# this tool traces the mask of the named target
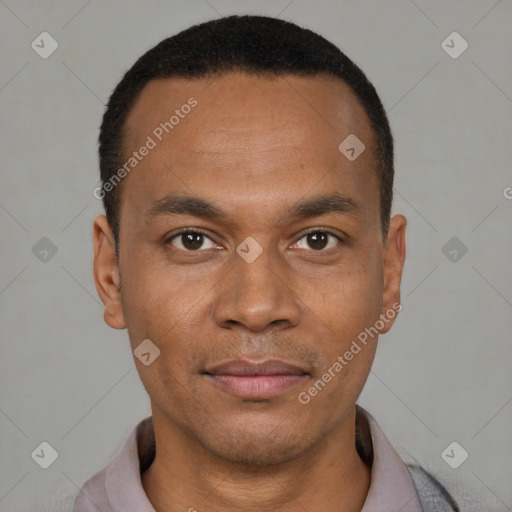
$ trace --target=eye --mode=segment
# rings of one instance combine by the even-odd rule
[[[316,230],[308,233],[302,237],[294,246],[295,247],[303,249],[312,249],[316,251],[324,251],[336,247],[342,240],[341,238],[328,231],[320,230]]]
[[[205,234],[199,231],[191,230],[186,230],[174,235],[167,240],[168,243],[181,250],[190,252],[193,251],[197,251],[201,249],[210,249],[216,247],[216,244]]]

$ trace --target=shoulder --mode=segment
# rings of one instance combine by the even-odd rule
[[[111,506],[108,499],[105,485],[106,469],[104,469],[86,481],[81,488],[76,498],[74,505],[73,512],[98,512],[98,510],[105,511],[111,510]]]
[[[420,466],[406,463],[406,467],[412,479],[419,497],[424,512],[459,512],[460,510],[455,501],[442,484],[424,469]]]

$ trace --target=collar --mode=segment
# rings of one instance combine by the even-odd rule
[[[116,455],[103,469],[84,484],[75,503],[74,512],[97,512],[98,508],[104,512],[126,512],[126,510],[136,510],[142,512],[155,512],[144,491],[141,480],[141,473],[151,465],[155,452],[155,443],[152,416],[141,421],[131,432]],[[373,417],[360,406],[356,406],[356,447],[362,459],[371,469],[371,484],[362,512],[422,512],[415,487],[407,469],[398,455],[389,442]]]

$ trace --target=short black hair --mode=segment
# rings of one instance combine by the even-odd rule
[[[360,102],[368,117],[375,136],[374,153],[377,163],[377,172],[380,185],[380,210],[382,231],[384,240],[388,231],[393,193],[394,164],[392,135],[386,113],[374,87],[360,68],[355,64],[336,46],[311,30],[305,29],[293,23],[270,17],[245,15],[225,17],[196,25],[162,41],[141,56],[125,74],[111,95],[104,114],[99,136],[99,159],[102,185],[108,183],[124,165],[123,148],[123,129],[129,113],[142,90],[151,80],[175,77],[195,79],[216,76],[235,71],[239,71],[258,76],[273,76],[292,75],[308,77],[323,74],[339,78],[348,85]],[[117,254],[119,238],[119,218],[121,187],[113,186],[102,197],[108,222],[114,234]]]

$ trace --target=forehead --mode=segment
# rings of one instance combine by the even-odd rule
[[[326,144],[332,139],[336,141],[349,133],[359,134],[360,138],[370,139],[372,133],[366,113],[350,87],[340,79],[323,74],[309,77],[301,77],[293,75],[273,76],[256,76],[241,72],[231,72],[215,77],[196,79],[172,78],[152,80],[145,86],[132,107],[125,124],[124,138],[126,147],[136,146],[161,123],[168,121],[174,113],[183,121],[183,112],[178,112],[192,97],[196,100],[199,108],[195,108],[189,123],[179,122],[182,137],[173,137],[177,143],[193,134],[189,128],[198,135],[193,142],[208,146],[209,140],[204,137],[210,135],[218,143],[222,136],[222,131],[229,127],[226,143],[231,140],[235,131],[239,131],[239,139],[251,139],[251,127],[257,129],[266,128],[269,136],[277,147],[280,141],[273,139],[275,132],[285,129],[288,136],[302,134],[309,130],[308,137],[312,136],[311,129],[320,137],[326,137]],[[263,145],[270,142],[263,137],[259,139]],[[302,121],[299,125],[295,124],[298,119]],[[173,136],[179,131],[173,129]]]
[[[301,77],[290,75],[271,77],[254,76],[243,73],[230,73],[213,78],[191,79],[176,78],[153,80],[146,85],[129,113],[124,130],[124,150],[126,158],[152,140],[154,146],[127,179],[127,190],[123,192],[123,203],[128,199],[143,208],[145,199],[157,199],[170,192],[199,195],[230,201],[232,205],[260,204],[260,208],[277,200],[294,201],[314,188],[321,193],[333,188],[346,190],[362,197],[369,185],[378,196],[373,148],[373,135],[367,115],[354,94],[346,84],[338,79],[324,75]],[[351,162],[340,151],[339,144],[353,134],[367,147],[357,160]]]

